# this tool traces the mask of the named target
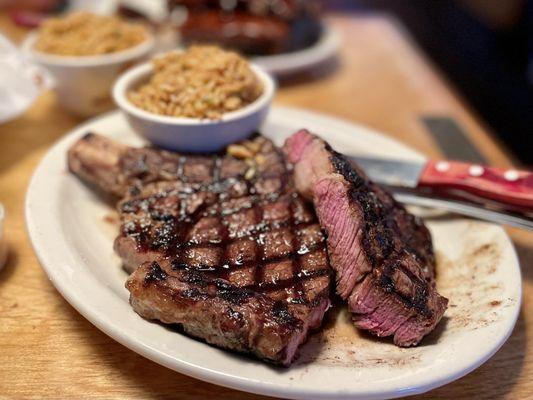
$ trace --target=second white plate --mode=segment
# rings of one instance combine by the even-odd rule
[[[335,56],[337,52],[341,42],[339,33],[334,29],[324,24],[321,36],[316,43],[309,47],[301,50],[276,55],[260,56],[253,57],[252,61],[271,74],[278,76],[285,76],[313,68]]]

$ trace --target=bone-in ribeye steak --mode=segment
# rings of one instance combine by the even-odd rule
[[[394,343],[403,347],[417,344],[423,336],[432,331],[441,318],[447,306],[447,300],[436,292],[434,278],[434,258],[430,234],[422,221],[410,214],[383,189],[369,180],[362,171],[352,165],[340,154],[332,150],[327,143],[304,130],[293,135],[285,144],[285,150],[290,161],[294,163],[294,176],[296,187],[299,193],[313,200],[321,225],[327,234],[328,251],[331,264],[336,274],[336,288],[339,295],[347,301],[356,326],[379,336],[394,336]]]
[[[131,274],[126,284],[134,310],[143,317],[171,324],[180,324],[187,333],[215,345],[232,350],[251,353],[270,362],[286,365],[290,364],[310,330],[319,327],[329,304],[330,268],[323,234],[311,205],[293,191],[292,174],[288,171],[282,152],[262,136],[253,140],[263,161],[255,166],[256,172],[249,178],[249,163],[231,156],[187,156],[149,148],[131,148],[96,134],[88,134],[77,142],[68,152],[69,169],[78,176],[102,190],[122,198],[118,207],[121,218],[121,230],[114,247]]]
[[[171,324],[180,324],[187,333],[223,348],[250,353],[273,363],[289,365],[311,329],[318,328],[329,305],[330,274],[335,271],[337,293],[347,301],[356,326],[379,336],[394,336],[394,342],[401,346],[415,345],[437,325],[446,308],[448,300],[438,294],[435,287],[435,261],[430,234],[422,221],[410,214],[385,191],[323,141],[305,131],[300,131],[287,140],[284,150],[293,166],[287,166],[283,153],[264,137],[256,137],[250,144],[257,152],[254,163],[227,155],[209,156],[187,156],[151,148],[128,147],[99,135],[88,134],[71,147],[68,156],[69,169],[79,177],[103,191],[121,198],[118,208],[121,219],[120,233],[115,242],[115,248],[131,275],[126,283],[134,310],[143,317]]]

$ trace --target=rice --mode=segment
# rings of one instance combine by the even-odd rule
[[[86,56],[106,54],[122,51],[140,44],[148,38],[148,33],[146,28],[140,24],[130,23],[116,17],[97,15],[87,12],[76,12],[68,15],[46,20],[39,29],[37,38],[34,48],[39,52],[68,56]]]
[[[184,52],[171,52],[153,59],[154,72],[149,81],[128,93],[129,100],[138,107],[152,113],[169,116],[209,119],[219,119],[224,113],[237,110],[249,104],[258,98],[262,91],[261,83],[247,61],[236,53],[223,50],[215,46],[193,46]]]

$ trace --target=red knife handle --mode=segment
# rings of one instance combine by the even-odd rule
[[[428,187],[432,189],[455,191],[459,190],[487,200],[494,201],[512,206],[524,208],[533,208],[533,173],[511,169],[502,169],[454,161],[428,161],[419,179],[419,186]]]

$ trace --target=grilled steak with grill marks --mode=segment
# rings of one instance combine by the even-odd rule
[[[69,152],[69,167],[73,173],[104,191],[122,197],[118,207],[121,218],[121,230],[114,247],[132,274],[126,283],[134,310],[143,317],[173,324],[181,324],[187,333],[220,347],[253,354],[268,361],[285,365],[290,364],[310,330],[319,327],[329,304],[330,268],[323,234],[311,205],[293,191],[292,174],[287,170],[283,154],[268,140],[258,136],[253,142],[261,158],[250,175],[250,162],[229,156],[187,156],[149,148],[132,148],[121,145],[99,135],[89,134],[76,143]]]
[[[328,250],[331,264],[336,273],[336,288],[339,295],[347,301],[356,326],[379,336],[394,336],[394,343],[400,346],[414,346],[437,325],[447,306],[447,300],[436,292],[434,280],[434,258],[430,234],[422,221],[410,214],[384,190],[370,181],[361,170],[351,164],[340,154],[332,150],[327,143],[304,130],[295,134],[286,141],[285,150],[290,161],[294,163],[294,175],[297,191],[312,199],[322,227],[327,233]]]

